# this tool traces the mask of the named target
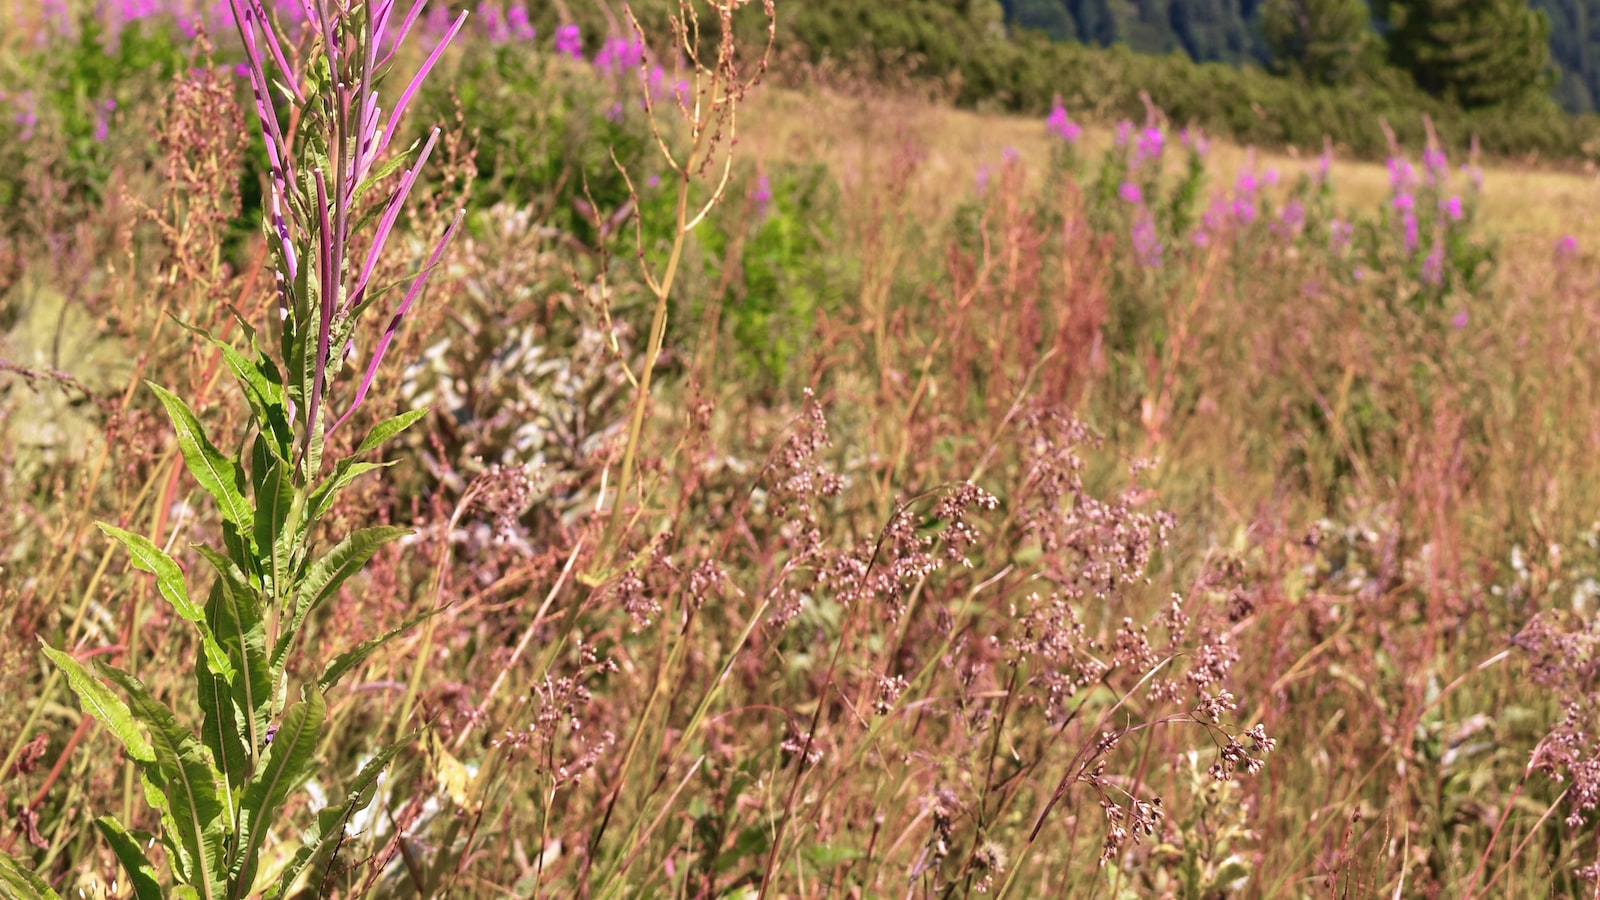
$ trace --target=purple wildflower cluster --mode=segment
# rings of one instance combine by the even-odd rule
[[[1247,235],[1268,236],[1270,241],[1287,248],[1307,241],[1326,242],[1326,249],[1336,256],[1350,258],[1356,232],[1355,219],[1329,215],[1333,152],[1328,145],[1287,191],[1279,192],[1280,173],[1272,168],[1259,168],[1252,152],[1229,186],[1213,191],[1192,221],[1181,212],[1165,215],[1166,204],[1195,195],[1209,145],[1199,129],[1178,129],[1177,142],[1189,155],[1188,181],[1177,187],[1162,161],[1171,142],[1154,110],[1144,127],[1129,120],[1118,122],[1100,176],[1116,222],[1126,230],[1133,258],[1143,267],[1159,267],[1164,259],[1164,243],[1206,249],[1223,240],[1235,242]],[[1377,235],[1387,235],[1409,261],[1416,279],[1426,286],[1443,287],[1452,276],[1451,247],[1458,245],[1455,236],[1470,227],[1470,198],[1481,185],[1481,174],[1475,165],[1460,167],[1475,187],[1459,189],[1446,152],[1431,142],[1417,164],[1396,151],[1387,162],[1390,188],[1377,219]],[[1074,146],[1082,133],[1058,97],[1045,121],[1047,131],[1059,144]],[[1167,233],[1162,226],[1170,219],[1194,224],[1182,226],[1182,233]],[[1570,258],[1574,251],[1563,243],[1557,258]],[[1359,282],[1365,270],[1355,265],[1349,275]],[[979,171],[980,194],[987,183],[988,170]]]
[[[1061,140],[1074,145],[1080,140],[1082,131],[1080,126],[1071,119],[1059,96],[1053,100],[1052,108],[1046,122],[1049,133]]]
[[[1420,262],[1418,276],[1423,284],[1433,287],[1443,286],[1447,275],[1447,249],[1449,235],[1466,219],[1466,210],[1462,195],[1451,190],[1451,174],[1447,154],[1431,142],[1422,155],[1420,170],[1402,155],[1395,153],[1387,161],[1390,187],[1389,208],[1393,216],[1392,227],[1397,233],[1406,254],[1413,257],[1422,251],[1426,239],[1427,249]],[[1478,170],[1474,166],[1464,166],[1463,171],[1470,175]],[[1475,190],[1482,185],[1474,178]]]

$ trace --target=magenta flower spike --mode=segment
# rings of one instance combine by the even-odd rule
[[[318,467],[323,436],[351,416],[365,399],[383,355],[460,225],[459,214],[445,231],[393,314],[352,401],[335,421],[328,393],[345,358],[333,358],[333,348],[350,345],[355,319],[371,302],[370,284],[408,197],[439,136],[435,128],[423,142],[415,160],[403,168],[394,187],[371,195],[383,197],[377,210],[359,209],[375,176],[387,175],[382,162],[408,108],[445,49],[465,25],[467,14],[463,10],[439,37],[420,68],[386,112],[378,94],[377,78],[427,8],[427,0],[369,0],[365,7],[351,7],[338,0],[298,0],[295,16],[317,37],[326,67],[323,77],[302,79],[290,64],[261,0],[229,0],[246,56],[259,128],[269,159],[268,223],[279,260],[277,281],[283,330],[282,348],[290,382],[291,414],[303,428],[300,456],[310,474]],[[373,213],[377,222],[358,269],[352,257],[353,228]],[[278,103],[299,108],[299,135],[291,140],[279,122]]]

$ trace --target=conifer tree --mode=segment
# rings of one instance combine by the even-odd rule
[[[1370,26],[1370,13],[1363,0],[1267,0],[1261,11],[1261,31],[1272,52],[1274,67],[1283,72],[1299,73],[1310,79],[1330,84],[1346,82],[1366,63],[1376,43],[1376,37]]]
[[[1387,25],[1386,39],[1390,61],[1410,73],[1420,87],[1465,107],[1481,107],[1517,101],[1546,91],[1550,86],[1549,20],[1543,14],[1530,9],[1526,0],[1388,0],[1378,12]]]

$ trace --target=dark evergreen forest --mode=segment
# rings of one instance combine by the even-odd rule
[[[1273,40],[1271,18],[1275,1],[1290,20],[1314,25],[1317,17],[1352,2],[1320,2],[1316,0],[1022,0],[1001,0],[1007,20],[1014,27],[1038,31],[1057,41],[1073,41],[1105,47],[1121,44],[1136,52],[1159,55],[1180,52],[1198,62],[1253,63],[1279,70],[1294,70],[1299,66],[1298,47],[1285,48]],[[1450,0],[1446,2],[1423,2],[1406,4],[1430,24],[1440,26],[1442,18],[1457,49],[1475,35],[1493,41],[1499,37],[1491,22],[1504,27],[1505,18],[1533,9],[1548,21],[1549,72],[1539,81],[1565,109],[1575,112],[1594,112],[1600,99],[1600,0]],[[1381,36],[1398,27],[1393,4],[1378,0],[1373,9],[1358,3],[1365,12],[1365,29],[1379,49],[1374,61],[1408,68],[1405,51],[1383,53]],[[1528,79],[1513,65],[1500,65],[1498,75],[1521,82]],[[1442,96],[1447,89],[1425,75],[1416,79],[1424,89]],[[1352,79],[1358,74],[1347,67],[1341,76]],[[1454,97],[1458,101],[1473,105],[1470,97]]]

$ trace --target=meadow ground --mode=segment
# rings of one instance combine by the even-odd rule
[[[432,69],[385,153],[355,158],[384,190],[330,178],[329,134],[376,134],[352,115],[365,75],[318,82],[296,61],[278,74],[276,151],[306,177],[274,182],[233,42],[212,63],[172,21],[103,43],[42,39],[7,62],[0,172],[0,456],[0,894],[171,897],[182,884],[232,896],[1029,897],[1583,896],[1594,893],[1600,784],[1600,236],[1595,175],[1568,167],[1470,161],[1411,146],[1378,163],[1197,146],[1169,122],[1081,123],[975,114],[879,86],[819,87],[782,72],[745,94],[718,61],[681,86],[626,36],[543,30],[491,3]],[[380,165],[440,126],[417,176]],[[430,16],[415,38],[429,45],[450,33]]]

